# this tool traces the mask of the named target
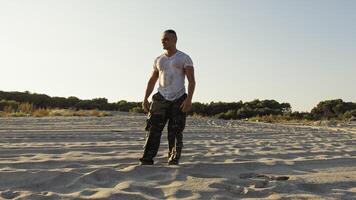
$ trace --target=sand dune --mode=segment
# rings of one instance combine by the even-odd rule
[[[145,134],[144,129],[145,115],[134,115],[120,114],[113,117],[98,118],[94,117],[14,118],[0,118],[0,199],[208,199],[356,199],[356,124],[348,124],[338,127],[320,127],[273,124],[188,118],[184,138],[183,157],[179,166],[167,166],[167,149],[166,128],[162,137],[160,150],[153,166],[138,166],[138,159],[142,154]]]

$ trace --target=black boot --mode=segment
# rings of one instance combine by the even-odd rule
[[[141,165],[153,165],[154,163],[154,161],[152,160],[145,160],[144,158],[140,158],[139,160]]]
[[[182,147],[180,146],[176,146],[173,150],[173,152],[169,159],[168,164],[171,165],[177,165],[179,164],[179,160],[181,155]]]
[[[174,146],[170,146],[169,149],[168,155],[168,159],[170,159],[173,154]]]

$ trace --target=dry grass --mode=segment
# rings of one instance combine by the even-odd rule
[[[301,119],[294,119],[287,116],[279,115],[266,115],[264,116],[259,116],[253,117],[248,119],[248,121],[259,122],[273,123],[277,123],[292,124],[290,123],[297,124],[311,125],[315,122],[311,120]]]
[[[41,108],[37,109],[32,112],[32,116],[37,117],[42,117],[49,116],[50,111],[48,109],[44,108]]]
[[[27,103],[27,102],[25,103],[21,103],[18,107],[18,109],[20,112],[27,113],[29,114],[30,112],[31,114],[34,109],[34,107],[32,103]]]
[[[10,106],[5,106],[3,110],[5,113],[11,113],[15,110]]]
[[[212,117],[207,116],[203,116],[199,114],[195,113],[194,112],[191,116],[192,118],[199,119],[207,119]]]
[[[57,109],[39,108],[35,108],[32,104],[26,103],[22,103],[24,104],[20,104],[18,110],[16,111],[10,107],[5,107],[3,111],[0,111],[0,117],[25,117],[27,116],[42,117],[65,116],[63,117],[74,116],[78,116],[80,117],[89,116],[100,117],[109,116],[113,115],[107,112],[96,110],[79,110],[79,111],[67,109]]]

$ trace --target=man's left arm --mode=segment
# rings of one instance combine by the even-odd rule
[[[184,71],[186,76],[188,80],[188,93],[187,97],[184,101],[181,106],[183,112],[186,112],[191,108],[192,104],[192,100],[195,88],[196,83],[195,82],[194,70],[193,66],[187,66]]]

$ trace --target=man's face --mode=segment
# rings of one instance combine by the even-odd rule
[[[163,49],[167,50],[168,49],[173,48],[171,47],[175,47],[176,43],[176,38],[174,34],[170,33],[163,33],[161,40],[163,47]]]

